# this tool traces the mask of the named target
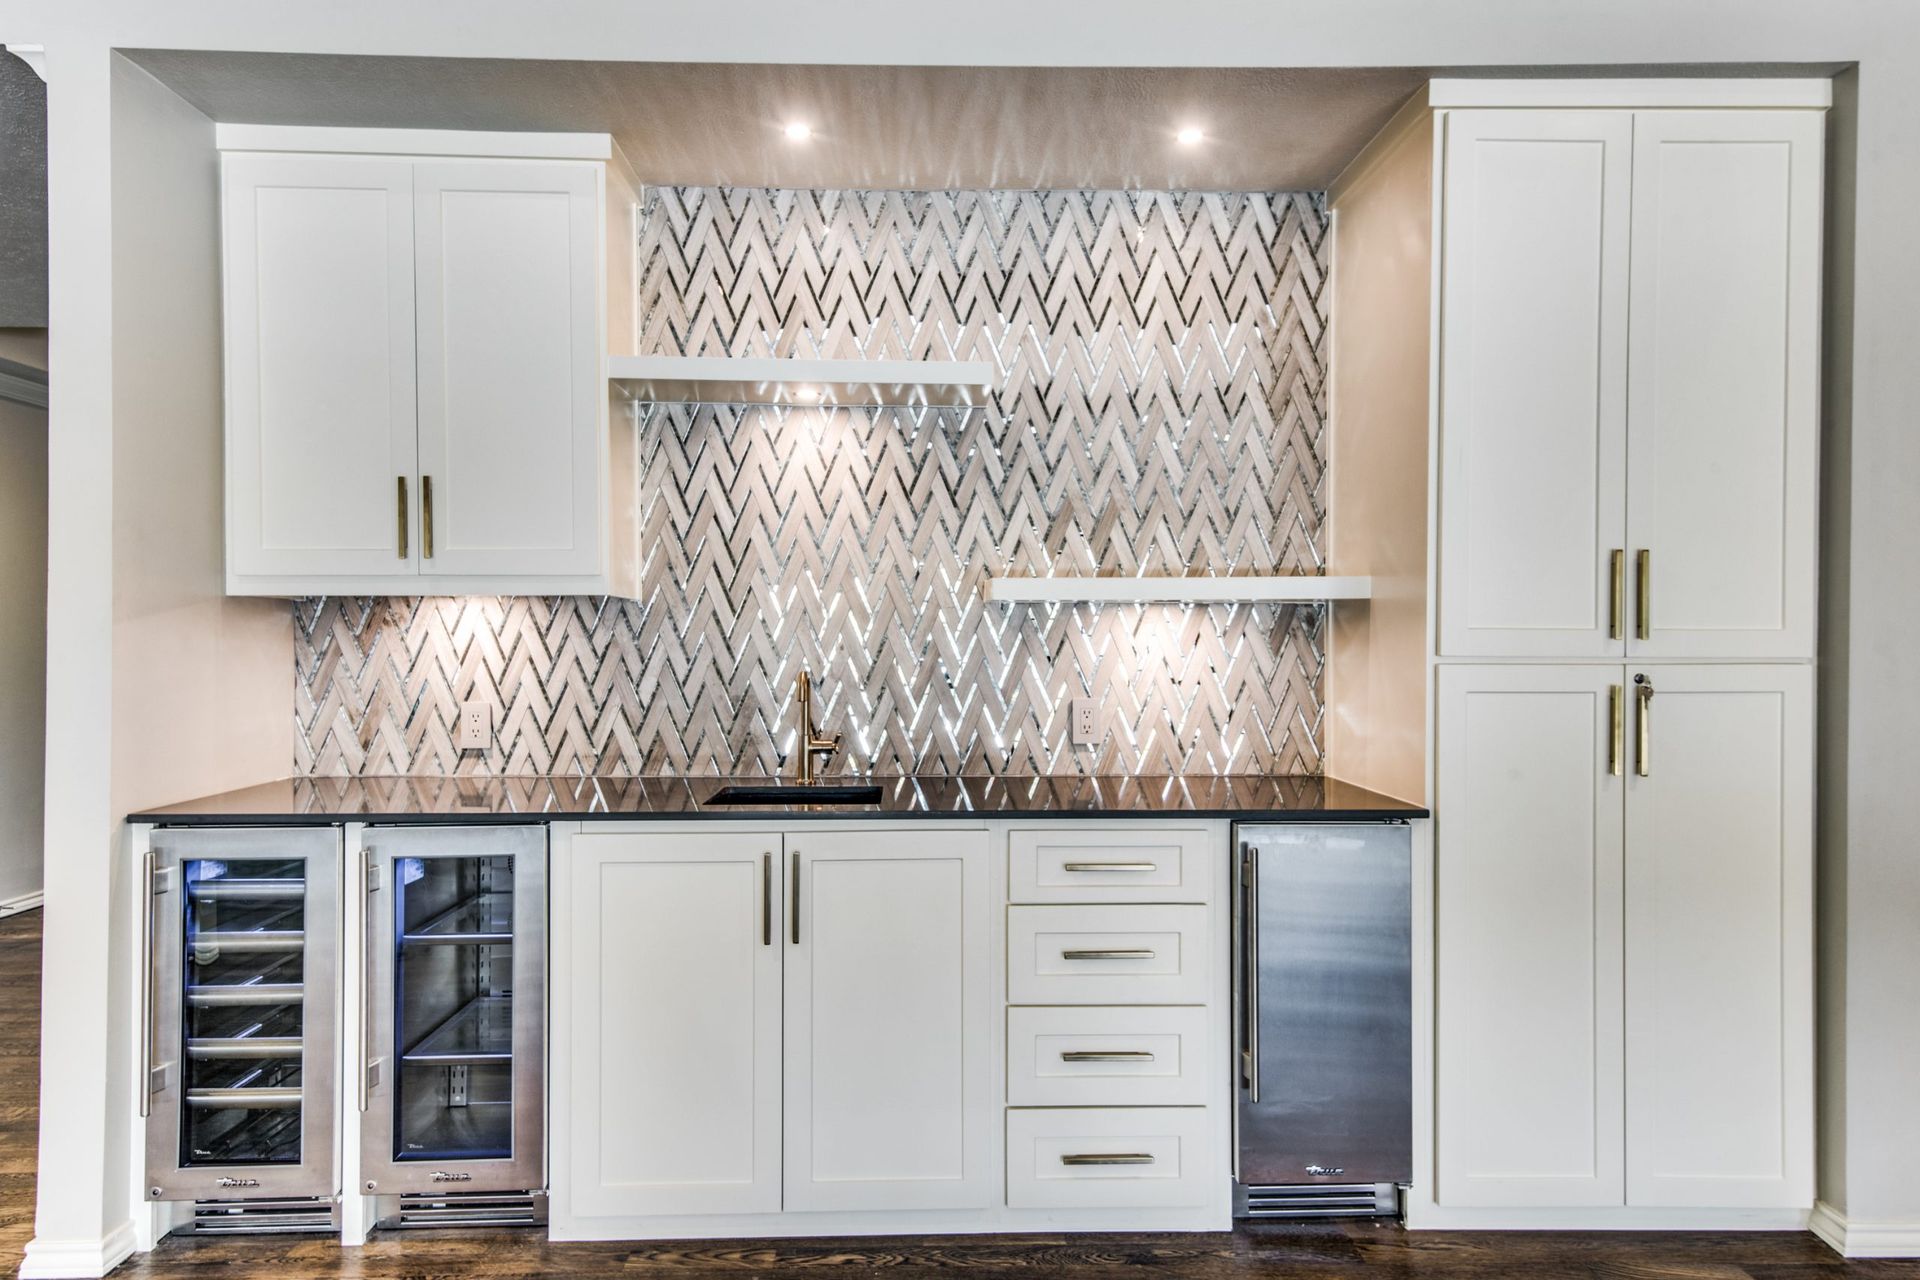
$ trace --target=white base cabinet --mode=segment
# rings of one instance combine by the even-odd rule
[[[1440,1206],[1798,1208],[1812,1206],[1812,674],[1799,665],[1449,665],[1439,668],[1437,713],[1436,1198]]]

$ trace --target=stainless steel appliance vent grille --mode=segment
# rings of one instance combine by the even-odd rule
[[[190,1230],[197,1234],[259,1234],[336,1233],[339,1228],[336,1206],[332,1200],[312,1197],[239,1201],[209,1200],[195,1201]]]
[[[399,1211],[394,1217],[382,1221],[381,1226],[407,1229],[459,1226],[464,1227],[490,1226],[511,1227],[538,1226],[547,1222],[547,1198],[544,1192],[472,1193],[439,1195],[411,1194],[401,1196]]]
[[[1398,1188],[1392,1183],[1377,1184],[1318,1184],[1236,1187],[1236,1194],[1243,1202],[1236,1207],[1236,1217],[1269,1218],[1355,1217],[1399,1216]]]

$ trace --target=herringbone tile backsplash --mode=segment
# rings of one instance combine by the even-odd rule
[[[787,765],[795,673],[814,672],[817,718],[848,741],[835,770],[996,774],[1318,772],[1323,611],[1309,606],[1007,606],[981,599],[988,573],[1315,573],[1322,563],[1326,220],[1320,195],[1115,192],[828,192],[659,188],[648,191],[640,248],[641,351],[687,354],[983,359],[998,372],[985,408],[848,410],[666,405],[642,407],[643,598],[314,599],[295,602],[297,682],[296,772],[326,774],[771,773]],[[453,749],[457,705],[477,697],[495,705],[496,744],[486,752]],[[1106,734],[1098,748],[1068,745],[1067,700],[1099,698]]]

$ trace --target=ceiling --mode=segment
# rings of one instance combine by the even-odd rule
[[[1323,189],[1428,76],[1419,69],[966,68],[637,63],[138,50],[128,55],[214,120],[221,122],[612,133],[643,182],[658,184],[847,188],[1106,188],[1244,190]],[[813,127],[811,139],[791,142],[783,129],[795,121]],[[1199,128],[1204,138],[1190,146],[1175,140],[1182,128]]]

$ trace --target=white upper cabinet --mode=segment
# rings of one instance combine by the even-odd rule
[[[1438,653],[1443,657],[1811,658],[1813,650],[1817,519],[1818,373],[1823,112],[1816,110],[1466,110],[1443,115],[1439,362]]]
[[[235,594],[631,594],[634,526],[614,508],[632,499],[631,448],[614,449],[614,431],[605,384],[607,275],[627,289],[632,192],[603,138],[562,135],[405,135],[414,146],[437,140],[451,158],[339,153],[344,145],[387,150],[381,131],[222,127],[239,139],[223,156],[226,317],[228,592]],[[522,136],[537,159],[486,155]]]
[[[1823,113],[1815,111],[1642,112],[1635,119],[1628,415],[1628,529],[1638,574],[1643,551],[1648,583],[1635,585],[1636,608],[1644,601],[1647,617],[1636,616],[1628,652],[1643,657],[1810,658],[1814,646]]]
[[[419,163],[414,166],[419,376],[419,465],[423,505],[431,492],[431,542],[422,546],[427,573],[460,575],[591,575],[601,568],[606,436],[600,424],[606,398],[600,370],[596,173],[590,166],[472,161]]]
[[[999,1187],[989,1136],[996,1119],[990,1026],[998,1003],[989,986],[987,839],[982,832],[790,833],[784,1208],[788,1211],[844,1209],[974,1209],[994,1203]]]
[[[1634,765],[1626,777],[1627,1202],[1647,1206],[1807,1207],[1813,1203],[1813,860],[1812,671],[1805,665],[1636,666],[1628,679],[1631,689],[1653,688],[1649,701],[1634,697]]]
[[[1455,112],[1445,119],[1441,255],[1439,644],[1442,654],[1604,657],[1624,652],[1613,614],[1612,554],[1625,545],[1627,293],[1632,112],[1528,110]]]
[[[414,572],[416,540],[401,513],[401,488],[416,473],[413,184],[410,163],[392,158],[241,154],[226,158],[224,190],[229,571],[238,575],[382,576]]]

